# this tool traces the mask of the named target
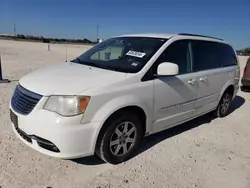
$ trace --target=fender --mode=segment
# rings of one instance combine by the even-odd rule
[[[220,100],[221,100],[222,96],[226,90],[229,86],[234,86],[234,90],[235,89],[234,82],[232,80],[228,80],[224,85],[222,89],[221,90],[220,95],[219,93],[218,104]]]
[[[109,101],[103,105],[101,107],[93,116],[91,121],[102,121],[103,123],[114,113],[120,109],[121,109],[125,107],[134,106],[140,107],[144,112],[146,116],[146,132],[151,132],[152,128],[152,120],[153,112],[153,108],[152,106],[151,108],[149,103],[144,101],[138,97],[137,97],[133,95],[124,95],[126,96],[121,96],[113,99]]]

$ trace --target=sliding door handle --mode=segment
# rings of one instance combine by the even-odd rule
[[[188,84],[192,84],[191,85],[195,84],[196,80],[197,79],[192,79],[188,81]]]
[[[203,77],[198,80],[202,82],[207,82],[207,77]]]

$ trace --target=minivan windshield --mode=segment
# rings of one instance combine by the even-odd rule
[[[144,66],[156,52],[166,41],[167,39],[158,38],[140,37],[118,37],[114,38],[110,38],[96,45],[75,59],[70,62],[101,68],[116,71],[128,73],[135,73],[141,70]]]

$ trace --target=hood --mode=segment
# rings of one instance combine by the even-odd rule
[[[81,92],[100,85],[106,84],[109,82],[113,82],[117,81],[122,78],[125,77],[126,73],[117,72],[88,66],[74,63],[63,63],[58,65],[37,70],[23,77],[19,82],[23,87],[29,90],[34,92],[45,96],[54,95],[75,95]]]

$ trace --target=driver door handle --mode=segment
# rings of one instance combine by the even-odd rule
[[[203,77],[198,80],[202,82],[207,82],[207,77]]]
[[[192,79],[188,81],[188,84],[192,84],[191,85],[195,84],[196,80],[197,79]]]

